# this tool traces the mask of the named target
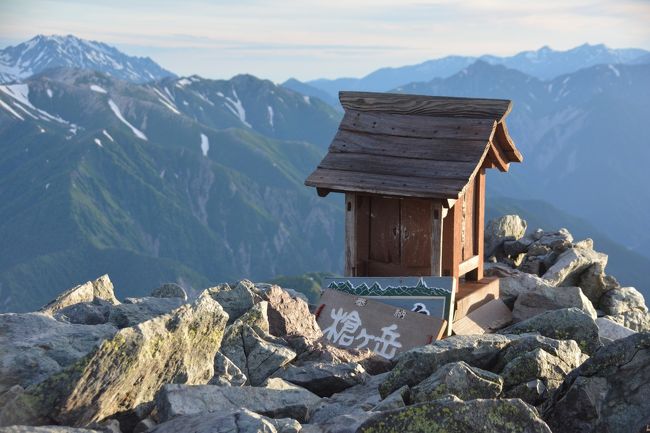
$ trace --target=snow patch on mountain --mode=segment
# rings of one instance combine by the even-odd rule
[[[24,118],[10,107],[10,106],[0,99],[0,106],[4,108],[6,110],[11,114],[20,120],[24,121]]]
[[[273,127],[274,129],[274,112],[272,107],[271,106],[267,106],[267,108],[269,119],[269,123],[272,129]]]
[[[95,138],[94,140],[95,144],[96,144],[100,147],[104,147],[103,146],[100,139],[99,138]]]
[[[112,142],[114,142],[114,140],[112,136],[105,130],[102,131],[102,132],[104,136],[105,136]]]
[[[53,97],[53,93],[51,89],[47,88],[49,89],[46,89],[46,92],[49,98],[51,99]]]
[[[614,65],[610,64],[607,64],[608,68],[617,76],[615,77],[620,77],[620,72]]]
[[[207,157],[208,152],[210,147],[208,138],[205,134],[201,133],[200,136],[201,142],[200,146],[204,157]]]
[[[91,90],[98,93],[106,94],[108,93],[105,89],[100,86],[93,84],[90,87]]]
[[[233,88],[232,93],[235,99],[229,97],[225,97],[227,102],[225,105],[232,113],[238,117],[243,124],[251,128],[252,128],[251,124],[246,121],[246,112],[244,107],[235,90]]]
[[[119,108],[110,98],[108,102],[111,109],[118,119],[132,130],[133,133],[139,138],[146,141],[148,140],[145,134],[141,131],[136,128],[124,118]]]

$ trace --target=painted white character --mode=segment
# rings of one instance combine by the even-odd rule
[[[396,331],[398,327],[395,323],[391,325],[386,327],[381,328],[382,332],[382,336],[376,339],[377,343],[374,350],[376,353],[388,359],[392,359],[395,354],[397,349],[402,347],[402,344],[396,340],[401,336]]]
[[[412,310],[411,311],[427,315],[430,315],[430,313],[425,304],[418,302],[419,303],[415,303]]]
[[[343,308],[339,308],[338,310],[332,309],[330,313],[333,323],[327,328],[323,332],[326,338],[334,343],[337,343],[343,346],[350,346],[355,339],[354,335],[361,325],[361,321],[358,312],[354,310],[348,313],[343,310]]]

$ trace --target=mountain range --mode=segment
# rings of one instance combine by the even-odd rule
[[[143,295],[162,282],[175,281],[192,291],[217,282],[242,278],[262,279],[311,271],[340,272],[342,265],[343,216],[340,197],[319,198],[302,183],[325,152],[341,117],[336,99],[326,90],[293,79],[281,85],[245,74],[226,80],[210,80],[198,76],[178,77],[147,59],[134,59],[104,44],[71,37],[39,37],[0,52],[7,82],[0,86],[0,241],[0,251],[0,311],[25,311],[38,307],[63,288],[109,272],[121,297]],[[650,206],[645,201],[643,163],[648,160],[646,130],[649,67],[643,50],[611,50],[597,46],[576,47],[565,68],[576,69],[546,80],[486,59],[457,63],[446,75],[407,75],[392,91],[443,95],[505,97],[515,101],[508,121],[513,137],[525,156],[525,163],[506,175],[488,176],[488,213],[517,210],[533,224],[549,229],[560,221],[578,236],[590,228],[597,247],[611,254],[609,271],[626,284],[650,288],[650,278],[641,271],[650,267],[650,259],[626,247],[636,247],[640,253],[650,238],[642,225]],[[540,68],[556,71],[562,52],[543,54],[538,53]],[[615,63],[590,64],[594,59],[617,55]],[[523,53],[513,58],[531,59],[532,55]]]
[[[336,100],[339,90],[379,91],[384,92],[414,82],[428,81],[435,78],[447,78],[461,71],[477,61],[482,61],[492,65],[502,65],[509,69],[514,69],[541,80],[549,80],[564,74],[569,74],[591,66],[603,64],[627,64],[650,63],[650,52],[640,49],[612,49],[602,44],[593,45],[584,44],[566,51],[558,51],[545,46],[535,51],[525,51],[512,56],[501,57],[492,55],[472,56],[459,56],[455,55],[426,61],[418,64],[399,67],[388,67],[379,69],[361,78],[316,79],[303,83],[295,79],[287,80],[283,85],[311,96],[322,97],[323,92],[328,95],[324,100]]]

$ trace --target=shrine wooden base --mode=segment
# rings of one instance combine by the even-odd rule
[[[469,281],[463,281],[459,282],[456,295],[454,321],[458,320],[464,317],[469,313],[475,310],[494,299],[499,298],[499,279],[496,277],[486,277],[477,282]]]

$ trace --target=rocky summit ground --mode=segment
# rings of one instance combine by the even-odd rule
[[[176,284],[165,284],[146,297],[117,300],[108,275],[67,290],[37,312],[0,314],[0,432],[111,432],[273,433],[484,432],[645,432],[650,424],[650,318],[642,295],[632,287],[622,287],[605,272],[607,256],[594,250],[591,240],[574,241],[566,229],[555,232],[528,231],[525,222],[513,215],[489,223],[486,231],[487,273],[501,277],[501,297],[512,310],[514,322],[494,334],[450,337],[406,352],[390,362],[367,351],[347,351],[327,345],[303,295],[274,285],[241,281],[209,288],[192,301]]]

